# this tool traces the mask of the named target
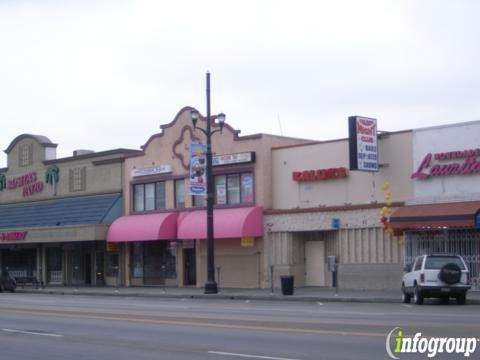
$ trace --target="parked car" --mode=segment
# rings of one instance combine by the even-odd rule
[[[412,298],[414,303],[418,305],[423,304],[423,299],[432,297],[439,298],[446,304],[451,297],[455,298],[458,304],[462,305],[465,304],[467,291],[471,288],[469,271],[463,258],[459,255],[437,254],[417,256],[411,268],[407,268],[403,277],[402,288],[402,299],[404,303],[409,303]]]
[[[7,270],[3,270],[1,273],[0,278],[0,292],[6,291],[15,292],[15,290],[17,286],[16,280],[15,278],[10,276],[9,272]]]

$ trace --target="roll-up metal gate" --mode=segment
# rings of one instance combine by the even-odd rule
[[[442,253],[457,254],[462,256],[465,260],[469,269],[472,282],[472,289],[476,290],[480,290],[480,231],[474,229],[454,230],[444,229],[444,230],[412,232],[407,232],[405,236],[405,264],[412,264],[415,257],[423,254]]]

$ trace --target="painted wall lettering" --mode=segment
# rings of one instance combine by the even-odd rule
[[[13,178],[7,181],[7,190],[13,190],[19,188],[23,188],[22,195],[25,197],[30,196],[37,193],[42,192],[44,188],[44,183],[38,180],[37,172],[32,172],[24,175]]]
[[[15,232],[0,232],[0,240],[3,241],[18,241],[25,240],[27,233],[27,231],[19,231]]]
[[[297,182],[310,181],[318,181],[337,178],[342,178],[347,176],[347,169],[344,167],[340,167],[338,168],[334,168],[314,170],[298,171],[292,173],[292,180]]]
[[[33,183],[37,181],[37,174],[36,172],[33,172],[8,180],[8,189],[11,190]]]
[[[416,171],[411,176],[412,179],[425,180],[434,177],[460,175],[467,175],[480,173],[480,162],[476,160],[480,153],[480,149],[473,149],[469,150],[457,151],[432,154],[434,153],[428,153],[423,159]],[[455,160],[457,159],[464,159],[463,162],[453,162],[441,164],[434,162],[436,161]]]

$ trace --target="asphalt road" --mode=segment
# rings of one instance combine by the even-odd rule
[[[224,300],[160,299],[118,297],[18,294],[2,293],[0,297],[0,358],[17,360],[38,359],[138,360],[147,359],[208,359],[217,360],[254,359],[275,360],[340,359],[389,359],[386,349],[386,336],[394,327],[402,327],[407,335],[419,332],[428,337],[480,337],[480,305],[441,305],[434,302],[423,306],[396,304],[326,303],[280,302]],[[427,354],[399,354],[401,359],[427,359]],[[446,354],[437,358],[465,358],[461,355]],[[480,358],[480,346],[470,358]]]

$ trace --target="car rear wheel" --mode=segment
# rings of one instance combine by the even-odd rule
[[[423,303],[424,298],[418,286],[416,284],[414,290],[414,295],[413,299],[415,304],[418,305],[422,305]]]
[[[402,302],[406,304],[410,303],[411,299],[412,296],[406,292],[404,285],[402,283]]]
[[[466,302],[466,293],[461,294],[457,295],[456,300],[457,304],[462,305],[464,305]]]

